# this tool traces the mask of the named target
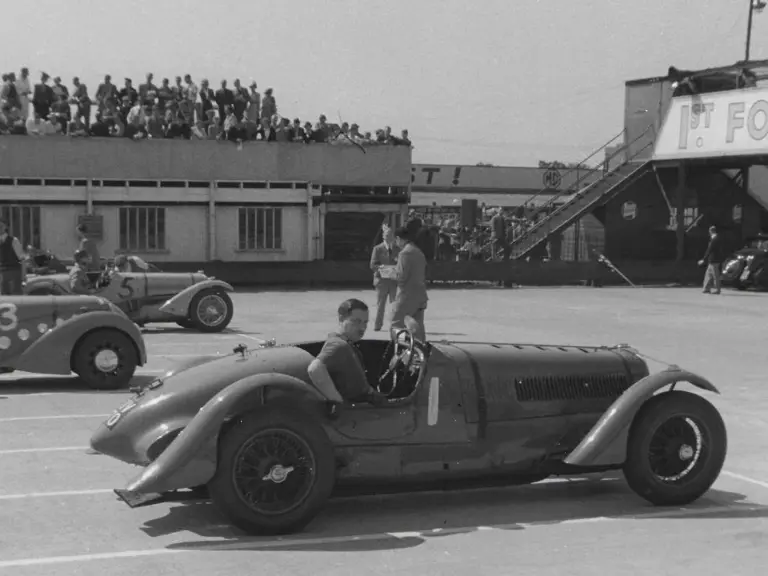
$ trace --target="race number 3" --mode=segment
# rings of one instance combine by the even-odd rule
[[[15,304],[11,303],[0,303],[0,331],[6,332],[14,330],[18,325],[17,308]]]

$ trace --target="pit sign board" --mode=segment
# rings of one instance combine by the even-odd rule
[[[768,154],[768,88],[746,88],[735,90],[673,98],[655,144],[654,160],[670,160],[723,157],[728,156],[752,156]]]

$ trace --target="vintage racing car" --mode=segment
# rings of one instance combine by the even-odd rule
[[[185,328],[194,328],[203,332],[220,332],[228,326],[233,316],[233,303],[227,292],[233,292],[232,286],[225,282],[208,276],[203,273],[178,273],[143,271],[120,271],[111,267],[99,272],[90,272],[89,276],[97,289],[96,295],[106,298],[117,305],[132,320],[141,326],[148,323],[163,322],[174,322]],[[70,294],[69,274],[55,274],[27,278],[25,293],[31,295]]]
[[[117,307],[103,298],[88,296],[0,296],[0,373],[19,371],[44,374],[68,375],[74,372],[92,389],[115,389],[128,384],[138,366],[146,363],[146,351],[140,331]]]
[[[735,287],[740,290],[751,288],[768,289],[768,234],[761,234],[747,240],[746,245],[731,256],[723,263],[722,276],[723,285]]]
[[[274,341],[252,350],[241,344],[230,355],[198,358],[180,366],[140,390],[92,434],[91,445],[96,451],[146,469],[124,489],[114,491],[130,506],[147,504],[179,489],[203,489],[234,525],[254,534],[276,534],[299,530],[315,516],[336,487],[386,486],[390,489],[410,490],[415,484],[490,479],[512,484],[534,482],[552,476],[622,469],[633,491],[656,505],[684,505],[702,496],[718,478],[726,453],[726,429],[717,409],[700,395],[674,389],[681,381],[717,394],[716,388],[706,379],[676,367],[652,374],[638,353],[627,347],[556,346],[462,342],[418,342],[404,329],[392,341],[364,340],[360,344],[370,384],[389,396],[388,405],[332,404],[327,393],[313,386],[306,371],[324,342],[274,346]]]

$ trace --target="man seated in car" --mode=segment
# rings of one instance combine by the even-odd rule
[[[387,397],[376,391],[369,385],[364,366],[362,354],[356,344],[364,337],[369,319],[368,305],[357,299],[350,299],[341,303],[338,309],[338,332],[330,333],[321,351],[308,368],[309,377],[315,386],[333,401],[358,403],[365,402],[379,405],[387,402]]]

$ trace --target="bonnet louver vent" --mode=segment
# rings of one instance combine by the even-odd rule
[[[534,377],[517,380],[515,384],[517,398],[519,402],[572,400],[587,399],[612,398],[620,396],[630,385],[626,375],[618,373],[589,376],[552,376]]]

